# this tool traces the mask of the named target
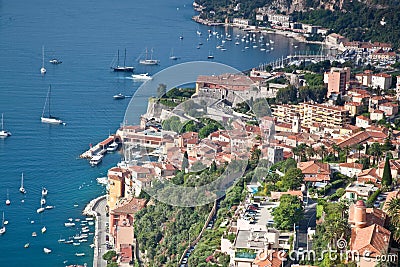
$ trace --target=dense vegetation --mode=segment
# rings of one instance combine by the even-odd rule
[[[368,41],[389,42],[398,48],[400,45],[400,4],[398,0],[385,0],[343,1],[343,5],[341,10],[339,10],[339,1],[335,1],[335,11],[325,10],[324,1],[308,0],[304,0],[307,11],[297,11],[292,14],[294,21],[298,21],[328,28],[333,32],[339,33],[345,36],[351,40]],[[201,13],[201,17],[221,22],[227,17],[242,17],[250,19],[254,24],[255,20],[255,11],[257,7],[270,6],[278,1],[266,0],[197,0],[197,2],[207,8]],[[284,3],[286,8],[289,8],[294,0],[279,1],[279,3]],[[239,2],[240,10],[234,12],[234,8]]]
[[[306,12],[298,12],[293,14],[295,20],[315,25],[319,25],[330,29],[334,32],[339,33],[352,40],[367,41],[388,42],[393,44],[398,48],[400,44],[400,5],[398,1],[389,1],[369,1],[378,4],[384,4],[380,6],[362,3],[359,1],[344,1],[343,10],[334,12],[327,10],[317,9]],[[380,23],[384,18],[385,26]]]

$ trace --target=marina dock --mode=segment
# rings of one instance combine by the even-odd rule
[[[80,155],[80,158],[87,159],[92,159],[93,156],[98,155],[104,155],[107,151],[107,147],[115,141],[119,141],[119,137],[118,137],[115,135],[110,135],[109,137],[95,145],[93,147],[91,144],[89,150],[86,151]]]

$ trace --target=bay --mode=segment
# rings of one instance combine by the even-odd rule
[[[104,188],[96,184],[95,177],[106,176],[107,170],[120,160],[120,154],[107,155],[99,167],[91,168],[86,160],[78,159],[79,154],[117,129],[122,121],[129,99],[117,101],[111,97],[117,93],[134,94],[140,84],[132,81],[127,74],[111,73],[110,65],[119,48],[122,61],[124,48],[127,48],[127,65],[135,65],[137,73],[148,72],[152,74],[174,64],[196,60],[207,60],[207,56],[212,52],[216,61],[244,70],[301,50],[318,50],[317,46],[303,44],[279,35],[269,35],[265,37],[274,41],[274,50],[268,53],[254,48],[244,49],[245,43],[236,44],[228,41],[224,44],[226,52],[215,48],[222,42],[213,36],[207,41],[209,27],[197,24],[190,19],[194,14],[191,1],[170,0],[128,1],[89,0],[85,1],[38,0],[34,1],[22,0],[0,1],[0,113],[4,113],[5,128],[14,134],[6,139],[0,139],[0,212],[4,211],[8,222],[7,231],[0,239],[0,248],[3,254],[0,260],[0,266],[64,266],[68,264],[92,264],[93,251],[89,247],[90,242],[75,246],[57,243],[60,238],[68,239],[79,232],[79,228],[65,228],[64,223],[70,218],[82,218],[81,211],[91,199],[105,193]],[[50,83],[52,87],[52,112],[66,122],[67,126],[42,125],[40,117]],[[160,60],[160,66],[146,67],[138,65],[138,59],[143,58],[146,47],[154,50],[153,57]],[[48,189],[47,203],[56,207],[37,215],[36,210],[40,205],[40,193],[43,186]],[[244,36],[244,32],[231,28],[215,27],[220,34],[229,34],[234,38],[237,34]],[[43,45],[45,50],[46,75],[40,75]],[[26,195],[19,194],[21,172],[24,172]],[[52,65],[47,61],[53,57],[63,60],[63,64]],[[172,49],[179,59],[175,61],[169,59]],[[7,188],[9,190],[10,206],[5,205]],[[43,247],[51,248],[52,254],[43,254]],[[85,257],[75,257],[77,252],[85,252]],[[45,225],[48,231],[41,235],[40,230]],[[38,233],[37,237],[30,236],[34,231]],[[24,244],[30,242],[30,247],[25,249]],[[195,31],[203,32],[200,37]],[[198,50],[199,42],[203,43]]]

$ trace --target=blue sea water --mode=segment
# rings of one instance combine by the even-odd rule
[[[137,66],[137,72],[148,72],[152,74],[174,64],[195,60],[206,60],[210,52],[215,56],[214,60],[244,70],[301,50],[315,50],[319,47],[302,44],[282,36],[270,35],[265,37],[274,41],[274,50],[268,53],[251,47],[243,52],[244,44],[235,45],[234,41],[225,43],[226,51],[221,51],[214,48],[221,42],[214,37],[207,41],[207,30],[212,28],[194,23],[191,18],[194,14],[191,1],[183,0],[114,1],[96,0],[79,1],[45,0],[30,1],[24,0],[0,1],[0,113],[4,113],[5,128],[13,133],[11,137],[0,141],[0,215],[3,210],[8,221],[7,231],[0,239],[0,266],[63,266],[67,264],[92,264],[93,251],[89,247],[91,236],[80,247],[57,243],[58,238],[67,239],[77,233],[80,229],[63,227],[68,218],[83,218],[81,212],[88,200],[105,193],[104,188],[96,184],[95,178],[106,175],[107,169],[115,165],[120,158],[119,154],[107,155],[100,166],[91,168],[86,160],[78,159],[79,154],[88,148],[90,143],[99,142],[119,127],[129,100],[115,101],[112,97],[115,93],[133,94],[140,84],[128,79],[126,74],[110,72],[110,65],[119,48],[122,62],[124,49],[127,48],[127,65]],[[67,122],[67,126],[42,125],[40,118],[48,88],[52,84],[52,112]],[[162,62],[156,67],[139,66],[137,60],[144,56],[145,47],[155,50],[153,56]],[[46,203],[56,207],[37,215],[36,210],[40,205],[40,192],[44,185],[49,191]],[[218,27],[214,29],[221,33],[229,32],[234,37],[244,33],[236,29]],[[45,46],[45,64],[48,73],[43,77],[40,72],[42,58],[41,48]],[[18,191],[22,171],[27,194],[23,196]],[[59,65],[52,65],[47,61],[53,57],[58,57],[64,62]],[[172,48],[179,61],[169,60]],[[43,254],[43,247],[51,248],[52,254]],[[9,190],[10,206],[4,204]],[[87,253],[84,257],[75,257],[76,252]],[[48,231],[41,235],[40,230],[45,225]],[[37,237],[30,236],[34,231],[38,233]],[[24,244],[30,242],[30,247],[25,249]],[[203,34],[199,37],[196,33],[197,29]],[[199,41],[204,44],[197,50]]]

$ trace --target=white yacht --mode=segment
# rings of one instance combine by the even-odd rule
[[[102,159],[103,159],[103,155],[99,154],[98,154],[94,156],[93,156],[90,161],[91,162],[89,162],[91,166],[95,166],[101,163]]]
[[[145,81],[153,79],[152,78],[148,73],[144,73],[142,74],[132,74],[133,81],[134,80],[141,81]]]
[[[150,60],[148,57],[148,51],[146,47],[146,55],[145,59],[143,59],[139,60],[139,63],[145,65],[158,65],[160,61],[152,58],[153,50],[152,48],[151,53]]]
[[[2,112],[1,122],[1,126],[0,137],[6,138],[5,137],[11,136],[11,133],[8,131],[4,130],[3,114]]]
[[[117,144],[119,143],[114,142],[110,144],[107,148],[107,152],[113,152],[117,150],[119,145]]]
[[[44,253],[47,254],[51,253],[51,249],[45,248],[43,248]]]
[[[51,90],[51,86],[49,86],[49,88],[46,99],[43,109],[41,118],[41,122],[45,123],[54,124],[61,124],[66,125],[66,123],[65,123],[60,119],[51,115],[50,108]],[[48,103],[48,114],[47,116],[45,115],[47,103]]]

